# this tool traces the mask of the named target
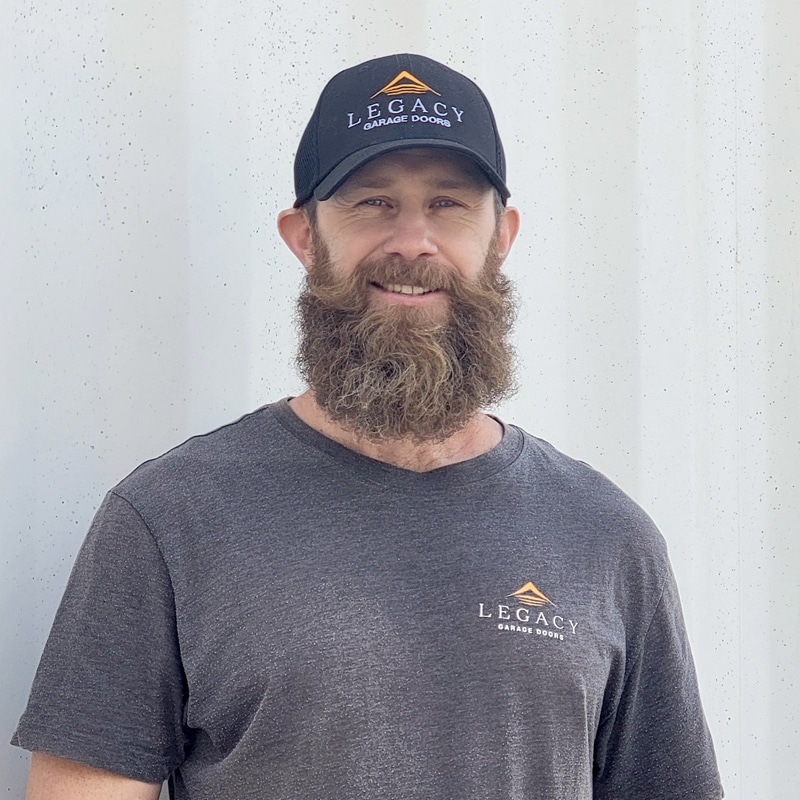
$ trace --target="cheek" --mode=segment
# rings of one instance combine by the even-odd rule
[[[488,250],[488,245],[481,241],[475,241],[468,247],[459,248],[457,252],[453,252],[451,258],[451,262],[465,279],[475,280],[480,274],[485,263]]]
[[[354,270],[358,265],[375,256],[375,248],[363,237],[350,238],[346,239],[342,237],[332,237],[328,244],[328,251],[332,262],[336,267],[337,271],[348,274]]]

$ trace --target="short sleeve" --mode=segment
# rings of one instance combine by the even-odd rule
[[[163,781],[183,759],[184,737],[182,724],[185,688],[177,637],[174,599],[169,574],[156,542],[138,512],[125,500],[112,492],[106,497],[93,522],[76,561],[36,674],[28,704],[11,742],[26,749],[46,752],[139,780],[151,782]]]
[[[600,800],[719,800],[723,795],[711,738],[704,716],[674,577],[669,573],[662,594],[638,652],[633,652],[620,689],[614,697],[607,698],[595,745],[594,798]]]

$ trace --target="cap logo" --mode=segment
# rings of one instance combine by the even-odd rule
[[[423,100],[421,96],[430,93],[441,99],[443,95],[406,70],[402,70],[387,84],[370,97],[370,101],[362,112],[347,112],[347,128],[361,127],[365,131],[390,125],[420,123],[440,126],[448,128],[463,121],[464,110],[436,99],[427,97]],[[416,99],[405,99],[403,95],[417,95]]]
[[[382,93],[392,97],[405,94],[424,94],[430,92],[439,96],[442,95],[407,71],[403,70],[391,81],[385,86],[369,98],[373,99]]]

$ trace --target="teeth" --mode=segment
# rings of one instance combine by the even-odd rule
[[[411,295],[421,295],[429,292],[433,290],[413,285],[387,284],[384,289],[390,292]]]

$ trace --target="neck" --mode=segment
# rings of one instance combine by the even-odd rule
[[[290,400],[290,406],[301,420],[325,436],[348,448],[368,457],[399,467],[418,472],[424,472],[477,457],[495,447],[502,438],[502,427],[498,421],[484,413],[476,413],[464,427],[449,437],[441,441],[421,442],[404,439],[376,442],[356,434],[343,425],[331,419],[317,403],[312,392],[308,390],[301,395]]]

